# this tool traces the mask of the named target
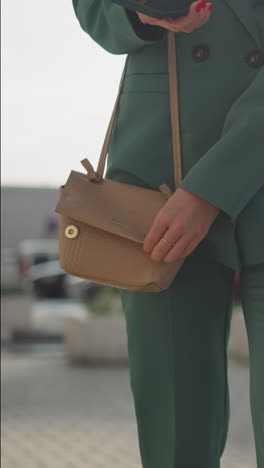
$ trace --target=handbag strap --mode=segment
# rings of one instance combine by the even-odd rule
[[[173,154],[174,170],[175,190],[182,180],[182,166],[181,149],[180,136],[179,115],[178,92],[177,67],[175,37],[173,32],[168,32],[168,72],[169,78],[170,100],[171,123],[172,129],[172,138]],[[97,173],[100,178],[103,177],[106,159],[108,152],[110,141],[119,104],[127,68],[125,67],[122,76],[116,100],[108,128],[106,134],[103,145],[97,168]]]

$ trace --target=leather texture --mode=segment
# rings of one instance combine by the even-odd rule
[[[88,174],[72,171],[65,185],[60,190],[60,198],[55,210],[60,214],[60,230],[59,239],[60,261],[61,267],[70,274],[103,284],[124,289],[151,292],[161,292],[169,287],[183,263],[183,257],[171,263],[153,261],[143,248],[144,240],[156,216],[173,192],[166,184],[162,184],[159,191],[103,178],[106,159],[124,82],[125,71],[121,80],[117,98],[103,145],[96,173],[89,161],[85,158],[82,162]],[[182,179],[181,153],[179,128],[175,38],[172,32],[168,37],[168,54],[171,114],[175,187],[179,185]],[[66,234],[72,231],[75,233],[72,237]]]

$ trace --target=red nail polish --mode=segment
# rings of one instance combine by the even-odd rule
[[[201,8],[205,8],[206,6],[206,2],[207,4],[206,0],[203,0],[200,2]]]
[[[201,9],[201,4],[200,3],[196,5],[195,10],[198,14],[199,13]]]
[[[214,7],[214,4],[210,4],[208,7],[208,11],[212,11]]]

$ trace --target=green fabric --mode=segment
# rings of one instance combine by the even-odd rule
[[[221,455],[225,446],[229,417],[226,349],[229,332],[234,274],[234,269],[240,269],[242,296],[250,347],[251,377],[251,404],[258,462],[258,468],[264,468],[263,442],[264,438],[263,318],[264,290],[264,140],[263,69],[249,67],[245,58],[249,51],[264,47],[264,5],[258,0],[216,0],[214,14],[206,26],[190,34],[176,34],[177,46],[181,133],[184,179],[181,186],[215,204],[222,210],[206,237],[186,260],[170,288],[160,293],[145,293],[120,290],[127,326],[131,386],[134,398],[143,468],[219,468]],[[123,92],[111,142],[106,177],[157,190],[160,184],[165,183],[174,189],[168,86],[166,33],[156,35],[153,26],[145,30],[121,7],[106,0],[74,0],[75,11],[83,29],[99,44],[111,53],[128,55],[128,64]],[[199,44],[208,44],[210,52],[209,60],[198,63],[193,58],[193,51]]]
[[[129,20],[126,10],[110,0],[73,0],[73,6],[81,26],[85,31],[89,31],[89,35],[107,51],[114,54],[121,54],[132,53],[138,50],[139,48],[144,47],[148,44],[152,45],[152,41],[142,40],[135,32],[132,25]]]
[[[201,245],[186,261],[169,289],[161,293],[147,293],[119,290],[125,314],[128,342],[130,381],[135,406],[141,456],[143,468],[219,468],[221,456],[225,446],[229,421],[229,401],[227,375],[227,344],[229,335],[234,277],[234,271],[207,258]],[[258,468],[264,468],[264,377],[263,373],[264,333],[264,264],[243,268],[241,275],[242,279],[241,287],[247,327],[250,339],[251,369],[251,396],[252,416],[255,434]]]
[[[190,34],[176,33],[179,91],[181,139],[184,177],[181,187],[209,201],[221,209],[206,238],[207,250],[211,257],[236,270],[241,270],[242,265],[264,263],[264,67],[252,68],[245,59],[249,52],[258,49],[264,50],[264,5],[257,1],[254,9],[248,0],[216,0],[213,14],[209,23]],[[128,55],[128,64],[124,87],[110,146],[106,177],[128,183],[135,178],[139,184],[157,190],[163,182],[174,188],[170,119],[167,67],[167,33],[155,33],[155,25],[144,32],[131,17],[125,9],[109,0],[73,0],[75,11],[82,27],[96,42],[111,53]],[[210,52],[208,60],[199,63],[192,57],[196,46],[207,44]]]
[[[181,186],[209,201],[230,215],[231,220],[235,220],[250,200],[263,185],[264,179],[264,147],[260,148],[260,143],[264,144],[263,136],[264,126],[264,66],[256,76],[253,82],[231,107],[225,120],[223,131],[219,140],[203,156],[193,167],[186,176]],[[219,181],[219,174],[223,174],[224,187]],[[223,166],[227,168],[225,176],[222,171]],[[237,184],[233,182],[237,176],[238,180]],[[225,196],[223,199],[223,187],[225,192]],[[251,155],[247,158],[243,155]],[[259,156],[262,151],[262,157]]]

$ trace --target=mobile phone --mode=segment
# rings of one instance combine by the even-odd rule
[[[190,6],[194,0],[112,0],[113,2],[118,4],[128,9],[142,13],[146,15],[158,18],[175,17],[183,16],[187,15]]]

